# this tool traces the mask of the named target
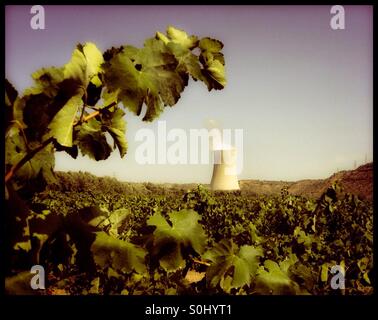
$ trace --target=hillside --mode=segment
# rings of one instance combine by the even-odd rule
[[[278,181],[250,180],[240,180],[240,186],[242,194],[251,195],[270,195],[279,194],[283,187],[287,186],[290,194],[306,196],[307,197],[318,198],[335,180],[339,180],[344,188],[344,191],[358,195],[363,199],[372,200],[373,196],[373,163],[369,163],[354,170],[337,172],[328,178],[315,180],[307,179],[294,182]],[[172,183],[158,184],[148,182],[144,183],[122,182],[110,177],[98,177],[92,174],[84,172],[57,172],[58,184],[49,187],[52,189],[64,191],[88,191],[100,188],[104,193],[113,192],[132,194],[163,194],[175,192],[183,192],[195,188],[196,184],[192,183],[184,184],[174,184]]]
[[[258,194],[266,194],[270,195],[279,193],[282,187],[288,186],[288,191],[292,194],[305,196],[309,197],[318,198],[334,181],[339,180],[344,189],[345,192],[356,194],[363,199],[372,200],[373,198],[373,163],[370,163],[363,165],[354,170],[342,171],[336,173],[326,179],[319,179],[315,180],[307,179],[294,182],[276,181],[244,180],[240,180],[240,186],[242,191],[252,190]]]

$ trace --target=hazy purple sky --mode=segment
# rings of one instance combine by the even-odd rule
[[[344,6],[346,30],[331,30],[330,25],[330,6],[45,6],[46,30],[32,30],[30,26],[30,6],[6,6],[6,76],[20,92],[32,84],[30,74],[43,66],[60,66],[68,61],[77,42],[93,41],[101,50],[127,43],[139,47],[147,37],[152,37],[158,30],[164,32],[169,24],[201,37],[208,36],[221,40],[224,44],[228,85],[224,90],[208,93],[203,83],[191,82],[176,106],[164,112],[160,119],[167,121],[168,128],[202,128],[206,119],[215,119],[225,128],[240,128],[244,130],[244,169],[239,178],[290,180],[327,177],[337,169],[352,169],[355,159],[359,165],[365,161],[365,155],[372,161],[373,104],[372,69],[373,53],[372,6]],[[127,112],[129,150],[126,158],[121,160],[117,152],[101,164],[84,157],[73,161],[61,153],[57,157],[56,170],[88,170],[100,175],[116,175],[119,179],[135,181],[210,182],[212,165],[157,165],[141,166],[136,163],[134,155],[137,144],[134,140],[135,131],[142,126],[156,129],[157,123],[147,124]]]

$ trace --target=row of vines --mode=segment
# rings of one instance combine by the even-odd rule
[[[33,214],[28,216],[29,233],[13,246],[18,252],[12,266],[24,266],[31,257],[37,258],[39,264],[45,266],[48,276],[47,290],[35,294],[123,294],[127,295],[152,294],[249,294],[368,294],[372,292],[371,274],[372,270],[372,244],[373,240],[372,205],[353,195],[339,193],[339,184],[334,184],[317,200],[291,195],[284,188],[280,196],[260,197],[251,198],[237,193],[212,193],[201,186],[184,193],[151,196],[137,195],[102,194],[100,190],[96,192],[65,192],[50,190],[35,195],[29,202]],[[333,290],[330,284],[333,275],[330,271],[333,265],[342,265],[345,278],[345,289]],[[29,272],[22,272],[8,280],[10,289],[22,276],[30,280]]]

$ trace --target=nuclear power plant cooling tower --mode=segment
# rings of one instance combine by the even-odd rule
[[[214,150],[214,164],[213,173],[210,186],[212,190],[240,190],[238,181],[236,173],[237,173],[236,166],[236,155],[237,157],[236,149],[232,147],[227,148],[223,148],[218,150]]]

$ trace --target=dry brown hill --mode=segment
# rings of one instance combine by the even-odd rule
[[[246,180],[240,180],[239,182],[242,194],[247,195],[273,195],[280,194],[281,189],[287,185],[289,193],[308,197],[317,198],[336,180],[340,180],[345,192],[356,194],[363,199],[372,200],[373,196],[373,162],[362,166],[354,170],[344,171],[338,172],[326,179],[313,180],[309,179],[294,182],[280,181]],[[153,183],[147,182],[143,183],[127,182],[122,182],[110,177],[98,177],[92,174],[85,172],[57,172],[59,184],[49,187],[63,191],[82,191],[95,190],[99,188],[105,193],[115,191],[120,193],[133,194],[163,194],[171,192],[186,192],[187,190],[196,188],[196,183],[179,184],[171,183]],[[209,188],[209,184],[204,186]]]
[[[326,179],[311,180],[311,179],[302,180],[294,182],[276,181],[244,180],[240,180],[240,186],[242,191],[252,191],[258,194],[268,194],[266,195],[278,194],[283,186],[288,186],[288,191],[292,194],[318,198],[334,181],[339,180],[345,192],[356,194],[363,199],[372,200],[373,198],[373,163],[369,163],[364,165],[363,165],[354,170],[342,171],[336,173]]]

